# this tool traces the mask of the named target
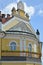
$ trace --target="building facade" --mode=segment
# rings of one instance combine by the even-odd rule
[[[41,65],[41,44],[39,38],[39,33],[38,29],[37,32],[35,32],[30,23],[28,14],[24,12],[24,5],[20,0],[17,4],[17,11],[13,6],[12,11],[12,15],[11,17],[8,13],[6,18],[5,15],[6,14],[1,14],[1,10],[0,13],[0,65]]]

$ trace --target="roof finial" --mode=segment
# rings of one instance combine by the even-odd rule
[[[22,0],[17,0],[17,2],[21,1]]]
[[[20,0],[17,4],[17,9],[23,10],[24,12],[24,5],[22,1]]]

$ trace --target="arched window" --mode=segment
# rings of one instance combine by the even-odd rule
[[[12,51],[16,50],[16,43],[15,42],[11,42],[10,44],[10,48]]]
[[[29,52],[32,52],[32,45],[30,43],[28,47]]]

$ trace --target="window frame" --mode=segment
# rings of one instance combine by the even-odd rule
[[[10,43],[9,47],[10,45],[10,50],[13,51],[17,50],[16,49],[16,43],[17,42],[14,41],[10,42]]]
[[[29,42],[28,47],[29,52],[32,52],[32,44],[30,43]],[[29,45],[30,45],[30,46],[29,47]]]

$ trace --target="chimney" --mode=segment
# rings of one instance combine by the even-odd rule
[[[2,18],[5,18],[5,14],[2,14]]]
[[[9,13],[8,15],[7,13],[7,19],[9,20],[11,18]]]
[[[5,23],[6,21],[5,14],[2,14],[2,23]]]

